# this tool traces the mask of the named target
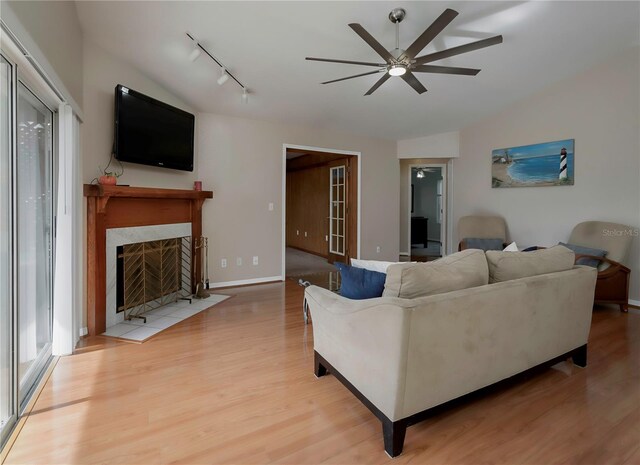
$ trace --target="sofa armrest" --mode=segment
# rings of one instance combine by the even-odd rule
[[[410,311],[414,305],[413,301],[389,297],[361,300],[350,300],[318,287],[312,286],[306,289],[305,294],[312,318],[314,349],[372,403],[389,418],[395,418],[402,408],[406,375],[406,367]]]

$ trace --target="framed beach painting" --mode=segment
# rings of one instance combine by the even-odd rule
[[[492,188],[517,187],[533,187],[574,185],[574,167],[575,163],[574,146],[574,139],[567,139],[558,141],[501,149],[492,150]]]

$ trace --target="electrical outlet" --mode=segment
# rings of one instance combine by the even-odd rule
[[[221,260],[221,268],[226,268],[227,266],[227,260],[228,259],[224,258],[222,259]]]
[[[376,247],[376,252],[379,253],[381,252],[381,247],[379,246]]]
[[[325,235],[325,242],[328,242],[329,238],[328,240],[328,235]]]
[[[259,260],[258,256],[253,256],[253,265],[256,266],[259,264]]]
[[[242,266],[242,259],[241,257],[237,257],[236,262],[237,266]]]
[[[272,202],[271,201],[268,205],[268,209],[269,211],[273,211],[274,209],[274,203]]]
[[[306,231],[304,233],[304,237],[308,237],[308,235]]]
[[[299,236],[299,230],[296,230],[296,235]]]

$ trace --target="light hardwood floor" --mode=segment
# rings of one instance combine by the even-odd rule
[[[175,463],[179,464],[206,463],[372,464],[392,462],[384,453],[380,422],[332,376],[314,378],[312,327],[303,325],[301,311],[302,288],[289,282],[226,290],[234,297],[173,327],[141,345],[116,342],[97,337],[87,339],[75,355],[61,358],[8,456],[7,463],[63,464],[68,463],[136,464]],[[579,369],[566,361],[536,376],[501,389],[409,428],[403,453],[393,464],[461,464],[640,463],[640,314],[622,314],[616,309],[599,309],[594,312],[587,369]]]

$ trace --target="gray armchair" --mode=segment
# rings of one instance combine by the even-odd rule
[[[458,235],[459,245],[458,250],[463,250],[467,248],[466,243],[466,239],[472,238],[483,239],[502,239],[503,246],[506,246],[506,223],[504,218],[496,216],[465,216],[460,218],[458,224]]]

